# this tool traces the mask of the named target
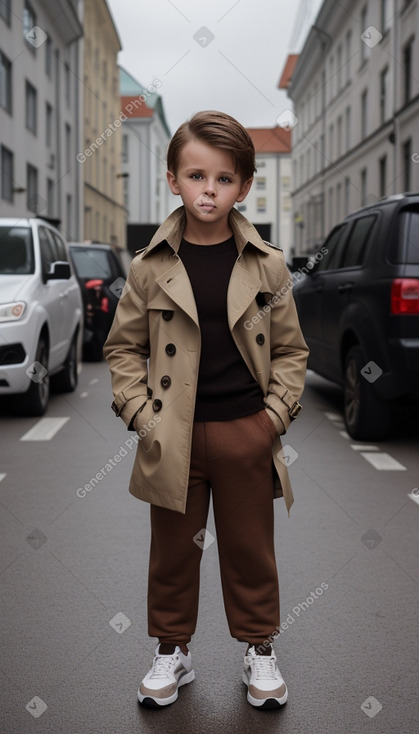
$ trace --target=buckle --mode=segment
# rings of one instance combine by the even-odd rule
[[[289,410],[289,415],[291,420],[293,420],[298,416],[301,411],[303,406],[297,401],[296,400]]]

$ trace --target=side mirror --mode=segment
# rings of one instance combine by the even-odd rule
[[[304,267],[307,263],[309,258],[306,256],[294,256],[292,259],[292,266],[293,272],[299,270]]]
[[[51,264],[49,273],[47,275],[47,280],[68,280],[71,276],[71,269],[69,263],[64,261],[56,261]]]

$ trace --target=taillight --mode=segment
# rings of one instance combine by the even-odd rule
[[[391,292],[391,314],[419,314],[419,279],[400,278],[393,280]]]
[[[100,307],[103,312],[108,313],[109,313],[109,300],[106,296],[101,299],[101,305]]]

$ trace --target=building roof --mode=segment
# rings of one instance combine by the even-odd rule
[[[125,95],[121,97],[121,112],[125,114],[129,118],[150,118],[154,116],[154,109],[148,106],[146,102],[139,99],[139,95]]]
[[[291,80],[299,55],[300,54],[289,54],[286,60],[284,68],[278,84],[278,88],[282,89],[286,89],[289,87]]]
[[[255,148],[256,154],[269,153],[274,153],[291,154],[291,131],[280,127],[275,127],[273,128],[247,128],[247,131],[251,137]]]
[[[139,96],[145,96],[146,100],[135,106],[132,110],[130,114],[126,113],[127,117],[138,118],[153,117],[154,112],[159,118],[161,123],[169,138],[171,137],[171,132],[167,123],[164,110],[162,97],[156,92],[151,92],[120,66],[120,83],[121,105],[121,110],[124,111],[123,107],[131,101],[135,99],[139,100]],[[150,83],[149,88],[153,87]]]

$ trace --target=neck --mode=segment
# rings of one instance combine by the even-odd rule
[[[183,235],[184,239],[195,244],[210,245],[222,242],[230,238],[233,233],[231,228],[227,222],[221,223],[207,224],[203,227],[196,223],[187,222]]]

